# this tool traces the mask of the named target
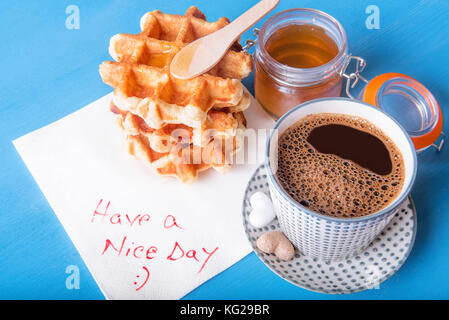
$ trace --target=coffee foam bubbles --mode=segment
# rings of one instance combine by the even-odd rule
[[[309,115],[287,129],[281,136],[279,140],[278,169],[276,174],[279,181],[285,190],[294,200],[310,209],[325,215],[340,217],[360,217],[379,211],[389,205],[401,191],[404,181],[404,165],[401,152],[393,142],[382,131],[366,120],[362,118],[336,114],[321,113],[314,115]],[[369,133],[383,141],[389,152],[392,165],[392,172],[386,175],[380,175],[368,170],[349,160],[341,158],[335,155],[321,153],[314,149],[307,141],[307,137],[314,128],[329,124],[338,124],[348,126]]]

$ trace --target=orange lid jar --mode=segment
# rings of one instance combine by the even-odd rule
[[[255,66],[255,96],[261,104],[273,117],[278,118],[294,107],[303,102],[318,98],[340,96],[342,85],[342,72],[345,67],[349,57],[346,33],[340,23],[328,14],[317,10],[300,8],[283,11],[275,15],[266,21],[259,32],[254,56]],[[321,60],[322,47],[328,43],[335,53],[327,60]],[[289,56],[296,51],[299,56],[289,60]],[[294,64],[294,59],[300,61],[300,65]],[[301,56],[305,52],[309,52],[310,56]],[[289,32],[297,32],[298,35],[289,35]],[[299,30],[287,30],[293,27]],[[287,36],[279,36],[280,32]],[[277,43],[272,45],[274,38]],[[301,38],[301,43],[297,42]]]

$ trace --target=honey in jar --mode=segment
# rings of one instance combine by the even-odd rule
[[[342,27],[336,20],[324,13],[313,9],[293,9],[279,13],[268,20],[260,30],[255,57],[255,91],[256,97],[265,109],[276,119],[292,108],[303,102],[316,98],[338,96],[340,95],[342,83],[340,72],[347,58],[346,36]]]
[[[332,38],[326,34],[325,30],[318,26],[304,24],[300,25],[293,24],[279,29],[273,33],[265,44],[265,48],[271,57],[280,63],[295,68],[311,68],[320,66],[332,60],[338,53],[338,47]]]

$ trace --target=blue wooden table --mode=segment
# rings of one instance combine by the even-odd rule
[[[147,11],[159,9],[165,12],[182,14],[190,5],[195,4],[213,21],[224,15],[233,20],[257,0],[199,0],[91,1],[87,0],[31,1],[17,1],[5,0],[0,2],[0,71],[0,213],[0,298],[37,299],[104,299],[102,294],[42,193],[10,141],[63,117],[109,92],[111,88],[102,83],[98,73],[98,65],[105,60],[110,60],[107,49],[110,36],[119,33],[139,33],[139,18]],[[419,155],[418,177],[412,194],[418,211],[418,233],[413,251],[402,268],[378,289],[350,295],[337,296],[314,293],[293,286],[274,274],[252,253],[236,264],[187,295],[186,299],[436,299],[449,298],[449,145],[438,154],[431,149]],[[420,80],[433,92],[440,104],[445,118],[449,120],[449,64],[449,0],[396,1],[348,0],[343,1],[323,0],[282,0],[275,12],[299,6],[315,8],[327,12],[339,20],[347,31],[351,53],[365,58],[368,63],[365,75],[369,78],[384,72],[398,72],[405,73]],[[80,289],[66,289],[66,268],[72,264],[80,268]],[[370,14],[365,11],[372,3],[379,8],[380,20],[379,29],[368,29],[365,23]],[[69,16],[75,12],[70,5],[76,5],[80,14],[79,28]],[[252,75],[243,82],[252,91]],[[248,31],[243,40],[252,35]]]

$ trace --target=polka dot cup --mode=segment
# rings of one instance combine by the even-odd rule
[[[338,261],[323,261],[303,255],[296,251],[292,260],[288,261],[281,260],[273,253],[265,253],[257,248],[257,239],[267,231],[280,231],[279,221],[275,219],[269,224],[260,228],[254,226],[248,221],[252,208],[249,200],[252,194],[259,192],[269,193],[268,180],[265,168],[262,164],[256,171],[249,181],[244,197],[242,215],[244,228],[249,241],[255,252],[262,262],[276,274],[293,285],[316,292],[331,294],[342,294],[353,293],[369,289],[381,289],[381,284],[395,274],[405,262],[413,247],[417,226],[415,205],[410,197],[403,202],[390,222],[385,228],[371,243],[364,251],[350,258]]]
[[[417,166],[416,153],[412,141],[402,126],[390,116],[381,110],[365,103],[344,98],[325,98],[311,101],[301,104],[284,115],[277,121],[267,143],[266,162],[269,188],[271,196],[281,229],[297,249],[305,255],[324,261],[337,261],[351,257],[361,252],[368,246],[393,218],[402,203],[407,200],[415,179]],[[401,191],[394,201],[380,211],[366,216],[350,218],[340,218],[328,216],[313,211],[293,200],[283,189],[276,176],[278,148],[278,137],[293,124],[307,115],[320,113],[334,113],[360,117],[370,122],[376,126],[392,139],[401,152],[404,160],[405,168],[404,184]]]

